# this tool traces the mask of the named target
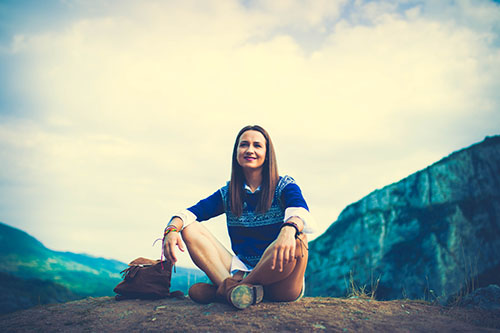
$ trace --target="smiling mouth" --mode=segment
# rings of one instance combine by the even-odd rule
[[[246,160],[251,160],[249,161],[254,160],[257,159],[255,157],[247,156],[243,158]]]

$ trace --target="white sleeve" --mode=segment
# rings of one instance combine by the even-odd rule
[[[183,222],[183,225],[182,230],[190,224],[196,221],[197,218],[195,214],[194,214],[190,211],[186,209],[185,209],[178,212],[173,215],[170,221],[175,217],[179,217]]]
[[[292,217],[296,217],[300,218],[303,222],[304,226],[303,233],[310,234],[314,233],[315,231],[315,220],[311,213],[306,209],[302,207],[289,207],[285,209],[285,215],[284,220],[285,222]]]

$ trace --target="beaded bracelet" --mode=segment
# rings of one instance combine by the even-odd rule
[[[295,238],[297,239],[301,233],[297,224],[293,222],[286,222],[281,225],[280,230],[286,226],[292,226],[296,231]]]
[[[164,231],[164,237],[165,237],[169,234],[167,233],[174,232],[178,232],[178,230],[176,226],[172,225],[168,226],[167,226]]]

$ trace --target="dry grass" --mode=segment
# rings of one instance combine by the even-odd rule
[[[373,279],[373,275],[372,273],[371,285],[368,291],[366,285],[361,286],[356,283],[354,279],[352,271],[350,271],[347,298],[358,298],[375,300],[376,293],[380,280],[380,276],[374,283]]]

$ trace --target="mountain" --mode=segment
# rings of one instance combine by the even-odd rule
[[[0,312],[8,312],[42,303],[63,302],[89,296],[93,297],[114,295],[113,289],[121,280],[120,272],[128,266],[124,263],[116,260],[92,257],[88,255],[54,251],[47,248],[39,241],[25,232],[0,222],[0,271],[1,291],[9,294],[0,305]],[[199,281],[206,281],[207,279],[203,272],[178,266],[172,276],[171,290],[180,290],[187,294],[188,285]]]
[[[121,280],[120,273],[127,265],[119,261],[93,257],[88,255],[53,251],[47,248],[40,242],[33,237],[22,231],[0,222],[0,271],[24,279],[30,278],[53,281],[67,288],[74,293],[83,296],[107,296],[112,295],[112,289]]]
[[[51,281],[46,281],[38,279],[23,279],[4,273],[0,272],[0,293],[2,296],[0,299],[0,314],[7,313],[28,308],[35,305],[53,303],[57,303],[80,299],[82,297],[73,293],[67,288]]]
[[[309,265],[306,275],[306,294],[313,296],[344,296],[354,288],[365,288],[366,292],[375,291],[378,299],[410,298],[415,299],[437,299],[444,302],[476,288],[490,284],[500,284],[500,136],[488,137],[482,142],[456,152],[428,167],[400,181],[373,192],[357,202],[347,206],[325,233],[310,243]]]

